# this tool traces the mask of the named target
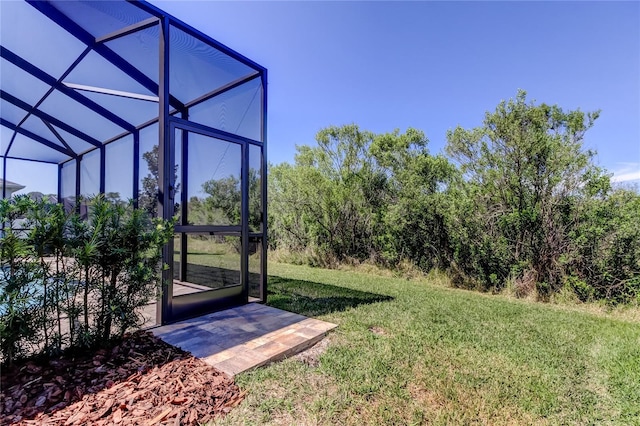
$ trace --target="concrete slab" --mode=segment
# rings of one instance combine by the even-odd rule
[[[237,374],[293,355],[311,346],[320,340],[337,325],[256,303],[251,303],[242,306],[169,325],[149,329],[158,337],[168,343],[191,353],[231,377]]]

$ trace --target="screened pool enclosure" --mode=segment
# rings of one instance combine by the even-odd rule
[[[37,190],[31,182],[50,183],[55,189],[47,196],[74,209],[78,200],[100,193],[117,202],[131,199],[151,214],[167,219],[178,216],[173,243],[166,246],[162,254],[168,269],[163,272],[163,290],[157,304],[157,323],[166,323],[250,301],[266,300],[266,69],[145,1],[13,1],[0,3],[1,25],[1,126],[0,143],[3,198],[10,195],[7,185],[15,182],[25,187],[20,193]]]

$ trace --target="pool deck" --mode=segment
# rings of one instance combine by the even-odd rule
[[[250,303],[245,305],[172,324],[149,329],[153,334],[170,344],[189,352],[230,377],[235,375],[293,355],[312,346],[323,338],[329,330],[334,329],[337,325],[256,303]]]

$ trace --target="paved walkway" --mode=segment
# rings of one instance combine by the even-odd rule
[[[177,323],[150,329],[154,334],[166,342],[189,352],[231,377],[237,374],[295,354],[311,346],[323,338],[327,333],[337,325],[256,303],[249,304]]]

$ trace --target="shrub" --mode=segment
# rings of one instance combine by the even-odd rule
[[[144,210],[134,209],[132,204],[114,203],[98,196],[91,200],[87,218],[82,220],[76,213],[66,213],[61,205],[33,201],[25,197],[0,201],[0,219],[4,227],[1,237],[0,264],[2,281],[0,285],[0,324],[2,359],[10,363],[20,357],[37,352],[51,353],[68,348],[86,347],[102,343],[142,324],[139,310],[153,298],[160,279],[161,249],[173,237],[173,224],[157,219],[150,219]],[[19,222],[25,229],[17,230]]]
[[[605,299],[613,303],[626,303],[635,300],[640,294],[640,221],[640,196],[636,191],[622,188],[612,192],[605,197],[589,200],[578,214],[579,220],[572,237],[574,248],[574,255],[569,265],[573,274],[584,282],[577,292],[579,296],[586,291],[584,297],[588,296],[598,299]]]

